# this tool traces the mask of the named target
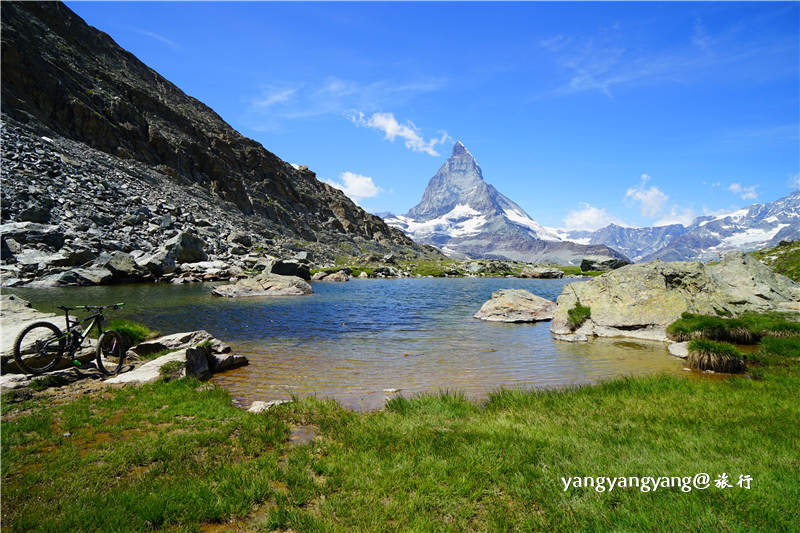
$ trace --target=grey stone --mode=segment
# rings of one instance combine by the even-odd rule
[[[242,279],[233,284],[218,286],[212,290],[212,294],[225,297],[244,297],[267,296],[302,295],[310,294],[314,291],[309,284],[304,280],[294,276],[284,276],[272,274],[261,274],[255,277]]]
[[[688,342],[680,342],[678,343],[672,343],[668,345],[668,350],[670,354],[674,356],[685,360],[688,356]]]
[[[185,353],[186,361],[185,370],[186,376],[195,377],[202,381],[208,380],[213,374],[208,361],[211,351],[201,346],[202,347],[188,348]]]
[[[563,271],[557,268],[551,267],[541,267],[527,266],[522,269],[519,277],[526,278],[558,279],[563,277]]]
[[[228,242],[238,244],[248,248],[252,246],[252,239],[251,235],[242,231],[233,231],[228,237]]]
[[[249,412],[254,413],[260,413],[264,411],[268,410],[275,406],[287,403],[290,403],[290,400],[274,400],[270,401],[254,401],[248,409]]]
[[[207,341],[215,341],[214,337],[208,332],[204,330],[197,330],[195,331],[183,332],[172,334],[149,340],[144,341],[133,347],[128,350],[127,355],[134,357],[143,356],[165,350],[179,350],[194,347]]]
[[[271,267],[271,273],[283,276],[295,276],[305,280],[311,280],[310,272],[308,267],[293,260],[285,261],[287,260],[280,260],[274,262]]]
[[[480,310],[473,317],[484,320],[502,322],[532,322],[552,319],[556,307],[555,303],[535,295],[526,290],[516,289],[504,289],[493,292],[491,299],[484,303]]]
[[[170,362],[175,361],[185,362],[186,358],[185,350],[178,350],[159,357],[142,365],[135,368],[129,372],[125,372],[104,381],[109,384],[144,383],[148,383],[159,379],[161,367]]]
[[[64,286],[83,286],[100,285],[109,282],[113,278],[112,274],[108,269],[100,267],[91,267],[87,268],[75,268],[58,273],[46,276],[30,283],[28,286],[33,287],[40,288]]]
[[[186,232],[181,232],[164,243],[164,249],[170,252],[177,262],[184,263],[192,263],[206,260],[207,256],[205,249],[206,244],[202,239],[193,234]]]

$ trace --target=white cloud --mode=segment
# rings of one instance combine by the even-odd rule
[[[410,120],[405,124],[400,124],[392,113],[374,113],[367,118],[362,112],[351,111],[345,114],[352,122],[359,126],[372,128],[383,132],[387,140],[393,141],[398,137],[405,140],[405,146],[413,151],[426,153],[432,156],[441,155],[433,148],[438,144],[444,144],[450,137],[446,132],[440,131],[441,137],[425,140],[418,129]]]
[[[800,173],[795,173],[797,174],[790,175],[789,182],[790,189],[791,188],[796,189],[800,189]]]
[[[662,226],[674,224],[681,224],[685,226],[689,226],[697,215],[693,209],[689,208],[681,208],[677,205],[673,205],[669,213],[665,215],[660,219],[653,223],[653,226]]]
[[[368,112],[373,112],[390,105],[401,105],[419,95],[439,91],[445,84],[444,78],[427,78],[423,77],[407,80],[380,80],[368,82],[332,77],[326,77],[321,79],[302,82],[282,82],[275,84],[266,84],[259,86],[256,94],[248,98],[250,109],[256,119],[261,120],[265,115],[272,119],[305,119],[327,115],[340,115],[350,109],[358,109]]]
[[[759,185],[747,186],[745,187],[738,183],[734,183],[729,186],[728,190],[738,195],[745,200],[754,200],[758,197],[758,193],[756,191]]]
[[[282,88],[278,89],[274,88],[267,88],[260,97],[253,100],[250,104],[255,108],[266,108],[278,104],[285,103],[297,92],[298,88]]]
[[[175,42],[157,33],[142,29],[138,28],[134,28],[133,30],[138,33],[149,37],[157,40],[173,48],[179,48],[179,45]]]
[[[351,172],[347,171],[340,174],[340,183],[333,180],[322,180],[336,188],[341,190],[350,198],[357,203],[360,199],[375,197],[383,190],[376,186],[372,178]]]
[[[622,226],[627,226],[625,223],[607,212],[604,208],[598,208],[584,202],[580,203],[581,208],[576,210],[571,210],[564,219],[564,225],[567,230],[595,230],[606,226],[612,223]]]
[[[632,203],[639,203],[642,216],[650,218],[655,218],[659,216],[669,198],[670,197],[655,186],[645,187],[650,178],[648,174],[642,174],[639,185],[628,189],[625,196],[625,200],[629,205]]]

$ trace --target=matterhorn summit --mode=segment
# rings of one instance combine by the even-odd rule
[[[452,257],[494,257],[535,262],[579,263],[584,256],[589,255],[623,258],[621,254],[603,245],[586,246],[563,241],[556,231],[545,227],[536,222],[518,205],[485,181],[480,166],[462,141],[454,143],[451,155],[430,180],[419,203],[403,216],[388,215],[385,221],[390,225],[400,228],[417,242],[435,245]]]

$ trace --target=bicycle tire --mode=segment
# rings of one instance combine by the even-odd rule
[[[106,375],[113,375],[119,373],[123,365],[125,354],[123,347],[123,342],[121,334],[113,330],[109,330],[99,335],[96,353],[97,368]]]
[[[42,321],[31,324],[21,331],[15,341],[13,355],[18,366],[26,372],[35,375],[43,373],[53,368],[62,357],[66,348],[66,339],[59,328],[54,324]],[[38,357],[22,357],[33,352],[39,353]],[[53,345],[53,341],[58,341],[57,345]],[[49,330],[50,334],[45,331],[45,329]],[[27,336],[28,340],[24,341]]]

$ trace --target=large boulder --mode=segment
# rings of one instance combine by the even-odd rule
[[[522,269],[519,277],[526,278],[557,279],[562,278],[564,274],[562,270],[552,267],[531,266],[527,266]]]
[[[484,320],[502,322],[532,322],[552,319],[556,307],[555,303],[535,295],[526,290],[516,289],[504,289],[493,292],[491,299],[484,303],[480,310],[473,317]]]
[[[152,276],[156,278],[176,271],[176,261],[174,255],[166,250],[161,249],[153,253],[144,255],[136,259],[136,265],[146,271]]]
[[[322,279],[323,281],[340,282],[345,282],[349,280],[348,274],[342,271],[339,271],[334,273],[329,274]]]
[[[207,255],[205,251],[206,244],[204,240],[190,232],[181,232],[165,242],[163,248],[171,254],[178,263],[191,263],[205,261],[207,260]]]
[[[32,222],[14,222],[0,225],[0,234],[4,240],[11,239],[20,244],[44,244],[54,249],[58,249],[63,246],[65,238],[64,234],[57,225],[48,225]]]
[[[28,284],[29,287],[43,288],[65,286],[84,286],[99,285],[107,283],[111,281],[113,277],[112,273],[108,269],[101,267],[90,267],[88,268],[76,268],[46,276]]]
[[[707,265],[697,262],[656,262],[628,265],[588,281],[568,284],[557,300],[557,307],[551,329],[555,338],[563,340],[583,340],[592,336],[617,336],[659,340],[666,340],[666,326],[680,317],[683,312],[715,315],[720,314],[738,316],[746,312],[800,311],[800,285],[781,275],[777,274],[754,258],[739,252],[731,252],[719,263]],[[570,330],[567,312],[578,302],[590,308],[591,316],[577,331]]]
[[[216,287],[212,291],[213,295],[225,297],[244,297],[267,296],[304,295],[313,293],[311,286],[304,280],[295,276],[286,276],[271,274],[261,274],[255,277],[242,279],[235,283]]]
[[[279,260],[272,263],[270,270],[271,273],[281,276],[295,276],[307,281],[311,279],[310,271],[307,265],[302,264],[296,260]]]
[[[115,251],[109,254],[105,252],[100,255],[95,262],[95,265],[108,269],[115,280],[130,280],[135,279],[143,274],[143,269],[138,266],[134,258],[128,253],[121,251]]]

